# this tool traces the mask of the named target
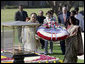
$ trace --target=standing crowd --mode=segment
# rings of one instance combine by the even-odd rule
[[[57,22],[59,24],[63,24],[69,33],[70,34],[68,38],[67,36],[67,39],[60,41],[61,51],[62,49],[62,54],[65,55],[64,59],[64,63],[76,63],[77,61],[77,57],[78,55],[82,55],[84,53],[83,50],[83,46],[81,32],[84,32],[84,20],[82,14],[79,13],[79,9],[78,7],[71,11],[72,12],[68,11],[67,13],[67,9],[66,7],[62,7],[62,13],[61,13],[56,17],[58,17],[57,19],[54,15],[54,11],[52,10],[47,11],[46,13],[46,17],[45,18],[44,13],[41,9],[38,14],[38,15],[35,13],[31,13],[30,17],[29,18],[27,12],[23,10],[23,6],[21,4],[19,7],[19,11],[16,12],[15,17],[15,21],[21,21],[35,23],[39,23],[40,25],[38,26],[26,26],[24,29],[24,34],[22,39],[22,34],[21,35],[22,29],[22,27],[17,27],[18,31],[18,38],[21,43],[22,43],[22,40],[23,38],[25,43],[24,45],[24,49],[27,51],[35,51],[35,53],[40,45],[41,45],[41,48],[44,49],[45,49],[44,55],[45,54],[49,53],[48,52],[48,41],[46,40],[42,40],[44,39],[38,38],[38,35],[37,37],[36,32],[37,28],[43,24],[48,23],[46,22],[52,21],[52,20]],[[53,51],[53,43],[54,42],[50,41],[50,52],[52,55]]]

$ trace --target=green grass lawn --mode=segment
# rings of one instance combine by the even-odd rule
[[[58,45],[58,42],[55,42],[53,45],[53,54],[51,54],[49,53],[47,55],[55,57],[60,59],[61,60],[65,59],[64,58],[64,54],[63,56],[62,53],[60,45]],[[77,63],[84,63],[84,60],[82,60],[78,59]],[[49,46],[50,44],[48,42],[48,52],[49,52],[49,48],[50,50]],[[43,51],[45,50],[43,49],[39,49]]]
[[[1,9],[1,22],[6,22],[10,21],[10,22],[14,21],[14,17],[15,13],[18,9]],[[53,47],[54,47],[53,52],[55,53],[51,54],[48,55],[53,56],[57,58],[57,57],[61,59],[62,61],[64,58],[64,54],[63,56],[60,48],[60,46],[55,43]],[[38,14],[39,9],[40,10],[43,10],[44,12],[44,16],[46,12],[52,8],[41,8],[35,9],[37,8],[33,9],[25,9],[23,10],[27,11],[29,17],[31,13],[34,12]],[[78,60],[78,63],[84,63],[84,60]],[[18,40],[17,39],[17,35],[14,36],[16,36],[16,43]],[[5,28],[5,30],[8,30],[8,28]],[[82,9],[83,8],[80,8],[80,12]],[[39,49],[43,51],[45,50],[41,49]],[[73,10],[73,9],[74,8],[70,9]],[[9,30],[11,30],[10,28]],[[17,32],[15,33],[17,34]],[[1,28],[2,28],[2,27],[1,26]]]
[[[1,9],[1,23],[4,22],[10,22],[14,21],[15,13],[19,10],[17,9]],[[35,9],[37,8],[33,9],[35,8],[31,9],[25,9],[23,10],[27,11],[28,16],[30,17],[30,14],[34,12],[38,14],[39,10],[43,10],[44,14],[45,15],[47,11],[51,9],[52,8],[41,8]],[[2,30],[2,25],[1,28]],[[8,29],[8,28],[7,27],[7,29]],[[10,30],[10,29],[9,28],[9,30]]]
[[[19,9],[1,9],[1,22],[14,21],[15,12],[19,11],[17,10]],[[44,16],[46,12],[52,8],[44,8],[36,9],[32,8],[34,9],[25,9],[23,10],[27,11],[29,18],[30,16],[30,14],[34,12],[38,14],[38,12],[39,10],[43,10],[44,12]]]
[[[1,9],[1,22],[3,22],[14,21],[15,11],[16,13],[18,9]],[[39,9],[40,10],[43,10],[44,14],[45,17],[46,12],[52,8],[41,8],[35,9],[37,8],[33,9],[35,8],[31,9],[25,9],[23,10],[27,11],[29,17],[30,15],[30,14],[34,12],[38,14]],[[80,11],[84,8],[79,8],[80,10],[78,11]],[[72,11],[74,8],[71,8]]]

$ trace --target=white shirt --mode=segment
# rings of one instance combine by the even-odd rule
[[[63,13],[63,16],[67,17],[67,13]]]
[[[75,18],[79,20],[79,26],[80,26],[82,31],[84,31],[84,22],[83,15],[79,13],[75,15]]]

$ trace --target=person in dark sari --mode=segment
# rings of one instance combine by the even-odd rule
[[[70,24],[67,28],[68,33],[69,31],[69,37],[67,37],[67,39],[65,41],[66,50],[64,58],[64,63],[77,63],[77,57],[78,55],[82,55],[83,53],[83,45],[81,33],[81,29],[80,31],[81,28],[77,25],[76,24],[75,20],[77,20],[73,17],[75,16],[71,16],[69,19],[69,22]]]
[[[74,16],[75,17],[76,13],[76,11],[74,10],[72,10],[70,16]],[[76,19],[76,25],[79,25],[79,20],[78,19],[74,18]]]

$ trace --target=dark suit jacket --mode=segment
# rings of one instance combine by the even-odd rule
[[[22,16],[20,11],[17,11],[15,15],[15,21],[25,21],[26,20],[26,16],[27,18],[28,16],[26,11],[22,11]]]
[[[37,19],[40,24],[43,24],[45,17],[43,16],[37,16]]]
[[[66,27],[68,23],[67,21],[65,23],[64,21],[63,14],[60,14],[58,17],[58,23],[64,24]],[[70,14],[68,12],[67,15],[66,20],[70,19],[69,18]]]

